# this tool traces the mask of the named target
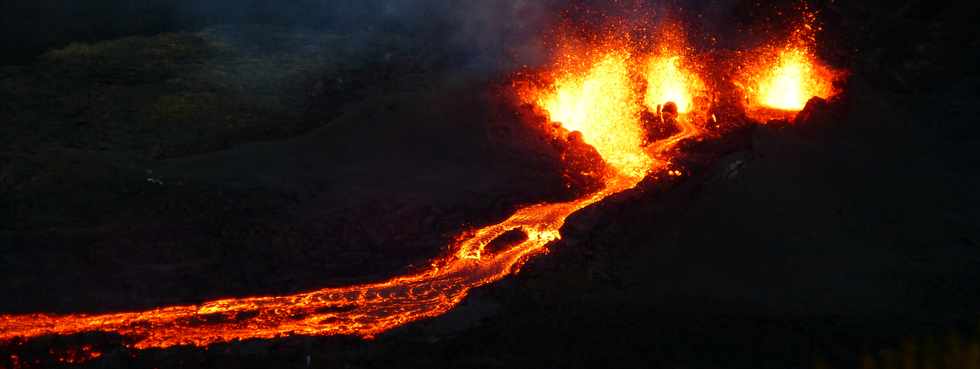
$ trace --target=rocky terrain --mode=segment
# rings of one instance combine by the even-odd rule
[[[501,84],[447,73],[404,40],[373,39],[372,53],[344,53],[344,47],[366,50],[356,35],[297,34],[273,29],[214,29],[192,34],[173,34],[76,45],[46,53],[40,62],[5,78],[11,94],[3,174],[8,219],[4,230],[5,291],[25,298],[4,301],[3,311],[79,311],[133,309],[232,295],[282,293],[379,278],[420,265],[445,251],[449,241],[463,230],[506,216],[521,204],[571,197],[576,169],[559,161],[570,148],[523,123]],[[236,36],[248,32],[263,32],[267,45],[236,44]]]
[[[104,355],[79,367],[343,367],[486,367],[855,368],[868,363],[885,369],[913,359],[924,367],[957,367],[949,357],[969,356],[978,334],[980,239],[978,184],[976,36],[969,6],[910,3],[902,6],[825,4],[828,36],[843,40],[823,55],[852,72],[841,97],[810,107],[796,122],[733,126],[728,135],[683,144],[683,177],[659,178],[573,216],[548,254],[532,260],[518,275],[474,292],[460,307],[445,316],[400,328],[368,341],[344,337],[300,337],[137,352],[121,349],[120,338],[98,334],[47,338],[0,348],[0,366],[11,366],[9,352],[36,367],[58,366],[51,353],[89,343]],[[590,183],[560,162],[562,154],[584,148],[550,140],[522,122],[522,111],[507,97],[505,76],[459,68],[458,55],[427,46],[428,34],[329,32],[288,27],[238,25],[62,45],[29,62],[0,68],[0,295],[0,313],[111,311],[196,302],[217,297],[285,293],[383,278],[417,268],[439,253],[460,230],[498,220],[522,204],[573,197]],[[744,18],[765,17],[745,10]]]

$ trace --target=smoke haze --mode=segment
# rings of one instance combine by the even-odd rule
[[[97,0],[78,2],[51,0],[13,0],[5,4],[0,12],[3,28],[4,64],[18,64],[27,62],[44,51],[74,42],[91,42],[134,35],[149,35],[163,32],[194,31],[214,25],[261,24],[336,32],[361,32],[380,31],[407,34],[423,33],[438,36],[433,42],[445,42],[473,61],[481,63],[506,56],[504,50],[516,42],[540,34],[559,13],[559,2],[551,0],[541,1],[519,0],[491,1],[392,0],[376,1],[344,0],[303,0],[286,2],[265,0],[216,0],[206,1],[184,0]]]

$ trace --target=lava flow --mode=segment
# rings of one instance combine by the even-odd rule
[[[634,187],[650,172],[666,168],[676,144],[703,132],[691,113],[708,111],[708,106],[698,106],[705,87],[691,62],[683,54],[666,51],[638,58],[631,49],[607,45],[592,46],[586,53],[559,53],[555,66],[541,74],[547,81],[542,86],[514,91],[522,101],[536,106],[542,114],[563,128],[558,134],[579,131],[583,141],[595,148],[605,163],[602,189],[577,200],[559,203],[542,203],[521,208],[504,221],[469,232],[452,246],[453,253],[434,261],[428,270],[375,283],[317,290],[293,295],[222,299],[195,305],[172,306],[137,312],[57,315],[46,314],[0,315],[0,341],[49,335],[68,335],[86,332],[106,332],[124,336],[131,347],[139,349],[189,345],[203,346],[226,341],[296,335],[350,335],[369,337],[410,322],[443,314],[461,302],[471,289],[491,283],[517,271],[532,256],[545,251],[548,244],[561,238],[560,230],[569,215],[615,194]],[[486,246],[501,235],[514,230],[522,231],[527,237],[518,244],[496,252],[487,252]],[[679,129],[671,136],[645,145],[645,124],[676,124]],[[656,115],[669,102],[676,104],[678,117],[651,122],[642,118],[644,109]]]
[[[585,142],[596,148],[608,166],[603,190],[571,202],[535,204],[521,209],[504,221],[478,229],[454,245],[454,253],[433,263],[431,268],[422,272],[377,283],[325,289],[285,296],[222,299],[197,305],[163,307],[146,311],[91,315],[87,314],[56,315],[42,314],[0,316],[0,340],[97,331],[119,334],[130,340],[132,347],[139,349],[180,345],[208,345],[213,343],[252,338],[271,338],[289,335],[353,335],[369,337],[412,321],[443,314],[462,301],[470,289],[496,281],[516,271],[530,256],[543,251],[547,244],[561,237],[559,231],[569,215],[616,193],[633,187],[651,170],[664,163],[658,156],[679,140],[694,135],[697,130],[683,129],[679,134],[644,148],[637,89],[631,77],[632,61],[628,53],[611,51],[594,60],[582,74],[558,70],[560,75],[549,88],[525,93],[528,102],[536,103],[552,120],[561,124],[569,131],[580,131]],[[528,236],[524,241],[508,249],[487,256],[483,249],[494,239],[511,230],[520,230]],[[678,78],[677,72],[646,74],[647,78]],[[657,81],[678,89],[687,80],[667,81]]]

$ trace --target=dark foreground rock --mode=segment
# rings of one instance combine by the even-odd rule
[[[891,368],[904,360],[934,363],[936,356],[969,357],[976,347],[980,245],[976,135],[977,98],[975,70],[960,74],[954,66],[971,65],[975,47],[946,65],[937,56],[967,45],[963,9],[914,2],[888,13],[860,5],[834,6],[844,30],[875,28],[867,37],[840,36],[861,48],[845,48],[843,57],[858,57],[844,97],[810,105],[797,121],[739,128],[724,137],[682,144],[681,176],[652,178],[639,188],[572,216],[551,253],[532,260],[518,275],[474,292],[462,305],[445,316],[412,324],[367,341],[348,337],[297,337],[136,352],[123,349],[119,337],[89,334],[72,337],[50,337],[2,348],[0,364],[10,366],[11,353],[40,367],[59,366],[56,353],[88,343],[104,355],[79,367],[324,367],[365,368],[408,367],[582,367],[757,368],[859,367],[866,358]],[[87,125],[105,111],[65,112],[25,136],[6,132],[0,184],[6,191],[0,209],[9,210],[1,236],[3,312],[118,309],[191,302],[220,295],[282,292],[385,277],[439,252],[447,231],[505,216],[518,203],[569,196],[552,158],[561,149],[542,145],[499,145],[532,136],[514,132],[505,116],[483,131],[488,98],[446,89],[427,86],[348,105],[337,118],[280,136],[292,138],[263,143],[239,137],[223,144],[218,123],[202,145],[133,161],[126,138],[107,148],[93,147],[99,134],[145,137],[111,125]],[[29,98],[5,103],[2,112],[16,112],[22,129],[49,100]],[[317,78],[306,96],[329,99],[337,92]],[[38,95],[3,89],[4,96],[57,96],[55,86]],[[77,127],[101,127],[72,143]],[[966,362],[950,360],[933,367],[964,368]],[[10,69],[2,76],[22,78],[24,71]],[[368,141],[386,150],[364,150]],[[950,12],[949,23],[933,15]]]

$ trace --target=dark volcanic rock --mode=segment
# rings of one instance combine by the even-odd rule
[[[193,302],[234,295],[279,294],[379,279],[427,266],[429,260],[448,251],[447,246],[462,231],[508,217],[520,204],[571,199],[598,187],[601,162],[594,150],[572,136],[566,139],[555,134],[536,113],[516,106],[496,87],[476,80],[454,85],[442,85],[427,93],[391,93],[359,102],[326,127],[291,139],[243,145],[224,151],[142,164],[146,170],[111,161],[112,154],[50,153],[45,165],[53,168],[64,160],[66,170],[38,170],[32,187],[13,196],[17,232],[6,235],[5,256],[12,262],[3,292],[25,298],[6,300],[0,310],[11,312],[50,311],[54,312],[127,310]],[[45,204],[44,192],[69,195],[79,203],[59,202],[69,209],[44,223],[35,214],[49,213],[30,204]],[[81,170],[75,179],[68,175],[67,168]],[[20,260],[44,260],[40,263],[25,263]]]
[[[714,110],[720,121],[703,140],[683,142],[673,164],[682,176],[655,173],[638,187],[573,215],[549,254],[532,259],[517,276],[479,290],[448,316],[415,323],[368,340],[346,337],[294,337],[165,350],[127,351],[117,337],[90,335],[45,338],[0,349],[0,366],[12,366],[9,349],[43,367],[57,366],[50,351],[89,341],[104,351],[86,367],[314,367],[369,368],[547,367],[808,368],[825,359],[830,367],[859,368],[862,357],[897,367],[901,357],[929,358],[940,346],[976,348],[980,253],[977,141],[976,4],[965,2],[830,2],[811,3],[828,22],[820,35],[820,56],[852,72],[841,97],[812,101],[795,121],[754,126],[738,111]],[[569,198],[595,184],[595,177],[583,172],[596,158],[573,137],[553,134],[533,111],[488,94],[487,83],[451,75],[413,74],[382,89],[369,86],[406,69],[390,65],[357,62],[335,70],[358,78],[336,81],[327,70],[308,73],[308,57],[270,62],[260,56],[277,43],[296,39],[277,34],[242,57],[214,60],[178,46],[195,45],[213,51],[198,35],[167,35],[96,45],[76,45],[57,54],[82,63],[47,60],[44,65],[0,69],[0,114],[8,124],[0,135],[0,290],[3,312],[113,310],[192,302],[216,296],[282,292],[383,278],[434,256],[459,229],[501,219],[521,203]],[[707,10],[735,8],[738,28],[711,18],[709,12],[691,14],[736,39],[699,43],[734,49],[776,37],[800,3],[794,1],[704,1],[690,6]],[[146,50],[184,57],[130,66]],[[295,96],[317,104],[279,110]],[[565,168],[558,159],[569,154],[578,163]],[[739,96],[722,96],[721,101],[736,107]],[[295,73],[270,73],[286,66],[299,66]],[[283,112],[300,114],[301,120],[278,119]]]

